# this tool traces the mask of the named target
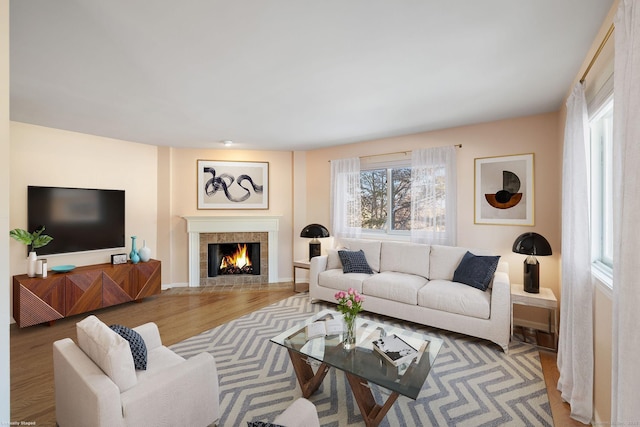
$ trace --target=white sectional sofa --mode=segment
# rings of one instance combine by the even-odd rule
[[[510,285],[507,262],[499,262],[486,291],[452,280],[466,252],[480,256],[494,255],[486,251],[455,247],[362,239],[342,239],[334,249],[329,249],[327,255],[311,258],[309,292],[311,301],[321,300],[335,302],[335,292],[355,288],[365,296],[363,310],[469,335],[494,342],[507,352],[510,336]],[[367,264],[371,267],[372,274],[363,273],[343,272],[343,266],[338,255],[338,249],[353,252],[361,250],[365,254]]]

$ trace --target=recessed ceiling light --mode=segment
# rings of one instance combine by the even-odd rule
[[[222,144],[227,147],[231,146],[232,144],[233,146],[233,141],[229,140],[225,140],[221,142],[223,143]]]

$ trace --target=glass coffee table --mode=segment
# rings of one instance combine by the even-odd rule
[[[307,326],[322,320],[338,319],[343,316],[334,310],[324,310],[307,319],[304,323],[291,328],[275,337],[270,341],[287,348],[290,358],[304,397],[308,398],[318,389],[329,369],[333,367],[344,372],[349,383],[366,425],[377,426],[384,418],[400,394],[415,400],[426,380],[437,355],[442,345],[442,340],[420,333],[406,330],[359,317],[357,318],[356,347],[348,351],[342,345],[343,333],[307,339]],[[397,366],[388,361],[377,351],[373,349],[373,340],[393,334],[397,335],[417,350],[418,354],[414,361]],[[376,402],[368,383],[375,384],[392,391],[386,401],[381,405]],[[309,359],[319,362],[319,366],[314,373]]]

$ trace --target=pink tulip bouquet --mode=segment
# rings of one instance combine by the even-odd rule
[[[344,291],[340,291],[335,294],[335,297],[338,302],[338,310],[346,316],[344,317],[355,317],[362,309],[362,303],[364,300],[364,296],[360,295],[358,291],[350,287],[346,292]]]

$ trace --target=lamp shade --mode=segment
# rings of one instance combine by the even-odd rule
[[[309,238],[322,238],[331,237],[327,228],[319,224],[310,224],[303,228],[300,234],[300,237]]]
[[[552,250],[549,243],[542,235],[531,232],[520,234],[513,244],[512,250],[513,252],[527,255],[532,255],[545,256],[552,255]]]

